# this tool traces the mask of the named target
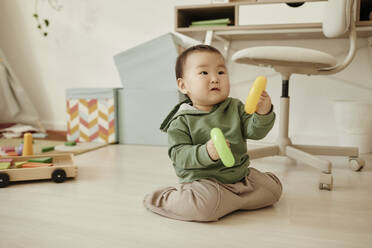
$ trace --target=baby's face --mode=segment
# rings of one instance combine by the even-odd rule
[[[217,53],[204,51],[197,51],[188,56],[185,62],[183,74],[183,78],[178,79],[178,85],[181,92],[188,95],[193,103],[193,106],[200,110],[206,111],[210,111],[213,106],[214,105],[223,101],[229,96],[230,88],[228,73],[223,57]]]

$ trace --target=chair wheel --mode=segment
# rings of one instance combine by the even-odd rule
[[[319,184],[319,189],[321,190],[325,190],[332,191],[333,189],[333,178],[332,174],[328,173],[322,173],[320,177]]]
[[[348,163],[349,166],[351,170],[356,171],[361,171],[363,168],[365,164],[365,160],[362,159],[358,157],[350,157]]]

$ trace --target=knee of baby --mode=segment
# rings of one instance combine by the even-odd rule
[[[276,199],[277,202],[281,196],[283,188],[282,189],[282,184],[278,177],[272,173],[268,172],[264,173],[272,180],[272,183],[268,184],[270,190],[274,195]]]
[[[254,168],[250,168],[250,172],[249,176],[250,180],[259,185],[270,191],[275,196],[276,200],[277,201],[278,201],[282,193],[282,185],[278,177],[272,173],[270,172],[261,172]]]
[[[189,203],[185,205],[184,211],[189,213],[186,214],[191,216],[196,221],[215,221],[218,219],[214,215],[218,207],[220,199],[220,192],[217,184],[212,183],[204,187],[198,187],[195,191],[195,189],[191,192],[192,196],[188,198],[192,201],[187,202]]]

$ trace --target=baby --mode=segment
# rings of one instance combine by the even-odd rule
[[[263,139],[273,126],[275,118],[270,96],[264,91],[261,96],[255,113],[251,115],[244,112],[244,105],[240,100],[229,97],[230,86],[228,73],[223,56],[216,48],[205,45],[198,45],[185,50],[178,58],[176,64],[176,75],[179,90],[188,98],[175,107],[161,125],[161,131],[167,132],[169,145],[168,154],[173,162],[173,166],[180,183],[177,187],[168,187],[157,190],[145,196],[144,203],[146,208],[165,217],[187,221],[214,221],[236,210],[249,210],[261,208],[272,205],[279,200],[282,192],[282,184],[274,174],[268,172],[263,173],[254,168],[249,168],[249,158],[247,151],[246,139]],[[213,142],[210,137],[210,130],[215,127],[220,128],[224,134],[235,159],[235,164],[231,167],[225,167],[220,159]]]

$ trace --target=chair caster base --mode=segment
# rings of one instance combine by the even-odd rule
[[[358,157],[350,157],[348,163],[349,168],[354,171],[361,171],[365,165],[365,160],[362,159]]]
[[[319,184],[319,189],[321,190],[325,190],[332,191],[333,189],[333,178],[332,174],[328,173],[322,173],[320,177]]]

